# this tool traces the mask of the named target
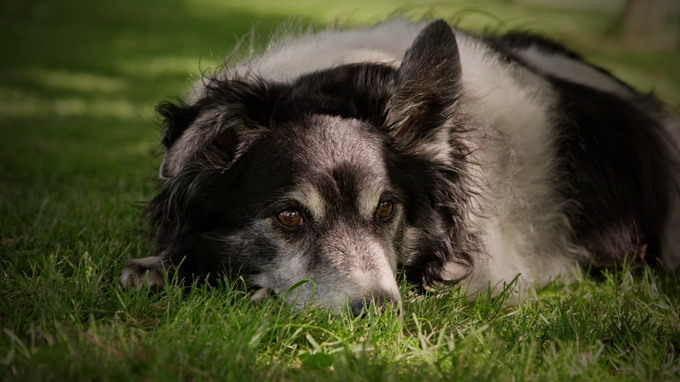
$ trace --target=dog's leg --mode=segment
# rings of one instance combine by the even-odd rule
[[[123,269],[119,278],[119,283],[124,290],[131,288],[140,287],[146,284],[153,290],[158,290],[163,288],[165,284],[163,272],[164,268],[162,264],[162,258],[158,256],[149,257],[131,260]]]

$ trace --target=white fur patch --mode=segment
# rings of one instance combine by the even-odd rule
[[[346,64],[363,62],[384,63],[398,66],[406,49],[408,49],[418,33],[426,24],[422,23],[413,24],[403,20],[396,20],[391,22],[380,24],[374,27],[340,31],[331,29],[323,31],[315,35],[306,35],[294,40],[287,39],[276,45],[261,57],[253,59],[236,69],[238,73],[253,73],[268,79],[280,81],[288,80],[310,72]]]
[[[327,206],[317,189],[310,184],[306,183],[303,183],[294,191],[288,194],[287,198],[295,200],[305,206],[311,213],[314,219],[321,220],[324,218]]]
[[[625,86],[610,76],[581,61],[569,58],[561,54],[543,51],[534,46],[531,46],[527,49],[518,49],[513,52],[543,73],[574,83],[587,86],[600,91],[617,95],[625,99],[632,99],[635,95]]]
[[[367,220],[372,218],[375,214],[377,208],[380,203],[382,192],[384,188],[379,184],[370,184],[372,185],[365,186],[360,192],[358,197],[359,201],[359,206],[360,214]]]
[[[463,97],[460,102],[460,108],[477,126],[464,138],[472,148],[470,175],[473,180],[473,192],[478,196],[470,215],[487,254],[476,260],[473,274],[466,282],[472,292],[509,282],[519,275],[518,286],[522,288],[529,286],[540,287],[560,275],[568,278],[577,261],[573,253],[580,251],[569,244],[570,229],[554,187],[555,135],[552,130],[552,117],[549,113],[557,97],[545,80],[529,71],[503,61],[477,39],[463,33],[457,33],[463,74]],[[445,270],[445,275],[453,279],[461,276],[466,271],[451,263]]]

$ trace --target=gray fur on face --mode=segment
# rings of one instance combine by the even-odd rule
[[[376,134],[368,133],[372,128],[359,121],[326,116],[314,116],[306,121],[307,126],[287,131],[292,160],[301,170],[295,172],[297,181],[293,191],[283,195],[305,208],[312,215],[304,217],[307,231],[302,238],[291,239],[279,233],[275,223],[258,225],[278,242],[278,252],[270,266],[252,280],[260,285],[282,294],[301,280],[310,279],[314,283],[304,284],[288,297],[304,305],[313,297],[315,302],[337,309],[349,300],[357,300],[373,294],[388,297],[392,300],[400,301],[395,279],[397,268],[397,255],[394,245],[394,237],[404,215],[397,209],[392,223],[376,222],[375,211],[384,193],[391,191],[384,159],[380,156],[384,143]],[[385,226],[375,229],[376,223]]]

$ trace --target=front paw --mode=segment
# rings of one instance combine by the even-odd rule
[[[121,272],[119,279],[119,283],[124,290],[132,288],[139,288],[147,284],[153,292],[161,289],[165,286],[164,269],[162,264],[161,257],[156,256],[130,260]]]

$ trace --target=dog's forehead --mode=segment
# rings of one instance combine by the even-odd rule
[[[307,128],[303,133],[304,137],[299,141],[304,144],[300,153],[307,162],[314,165],[318,171],[327,171],[342,165],[350,164],[364,168],[369,172],[384,173],[385,167],[382,153],[383,147],[383,141],[378,131],[367,123],[358,120],[324,115],[311,116],[305,123]]]
[[[294,154],[295,167],[300,170],[296,172],[295,187],[290,196],[305,204],[317,216],[323,216],[330,210],[341,208],[345,211],[352,209],[362,215],[371,216],[380,198],[389,185],[384,154],[385,137],[374,127],[363,121],[323,115],[311,117],[305,121],[305,128],[296,130]]]

